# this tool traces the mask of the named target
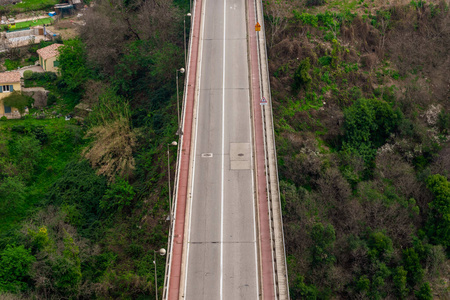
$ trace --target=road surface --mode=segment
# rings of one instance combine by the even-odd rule
[[[201,31],[199,61],[200,75],[198,79],[199,91],[195,122],[194,141],[191,149],[195,155],[191,190],[192,198],[188,226],[188,244],[185,268],[186,275],[184,285],[184,299],[192,300],[209,299],[258,299],[259,295],[255,206],[255,193],[250,107],[245,0],[229,0],[219,1],[203,0],[203,20]]]

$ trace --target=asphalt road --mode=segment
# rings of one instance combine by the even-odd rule
[[[250,109],[246,30],[245,0],[226,0],[222,1],[204,0],[204,18],[201,30],[203,34],[200,43],[201,51],[198,106],[193,148],[195,154],[192,189],[192,204],[188,228],[188,243],[186,267],[185,293],[184,299],[257,299],[259,294],[258,280],[254,190]]]

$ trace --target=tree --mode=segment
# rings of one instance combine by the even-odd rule
[[[396,290],[397,296],[401,299],[405,298],[408,293],[408,289],[406,285],[407,283],[407,271],[401,266],[397,268],[393,278],[394,285]]]
[[[113,213],[116,211],[122,211],[123,208],[129,206],[136,192],[133,190],[133,186],[130,185],[126,179],[119,178],[113,183],[112,183],[100,202],[100,206],[102,210],[108,213]]]
[[[415,295],[418,300],[432,300],[433,298],[433,296],[431,288],[429,283],[427,282],[425,282],[418,291],[415,292]]]
[[[11,93],[8,96],[3,99],[4,103],[4,105],[12,107],[17,108],[21,116],[25,113],[25,108],[31,105],[33,99],[24,95],[21,92],[15,91]]]
[[[366,163],[371,162],[375,156],[377,148],[383,145],[388,137],[396,130],[402,117],[401,113],[392,109],[389,104],[384,101],[376,99],[367,99],[361,98],[344,111],[344,119],[345,135],[343,145],[343,150],[355,153],[363,157]]]
[[[417,284],[418,284],[422,281],[424,273],[424,271],[421,266],[419,256],[414,249],[415,248],[410,248],[403,251],[403,264],[404,268],[408,273],[408,282],[411,287],[413,287]]]
[[[24,204],[26,192],[24,183],[20,179],[19,177],[16,176],[12,177],[6,177],[0,184],[0,217],[4,214],[11,214],[18,213],[22,211],[22,205]]]
[[[369,256],[373,259],[378,259],[382,260],[390,257],[391,254],[393,250],[392,240],[382,232],[376,231],[378,232],[372,232],[369,237],[368,244],[369,248],[370,248],[369,252]]]
[[[309,57],[307,58],[302,60],[294,74],[294,82],[293,86],[294,90],[298,90],[301,88],[305,88],[305,90],[308,90],[311,84],[312,80],[312,78],[309,72],[311,68],[310,61]]]
[[[318,292],[316,287],[313,285],[309,285],[304,282],[304,277],[299,275],[297,275],[296,279],[290,287],[290,292],[292,300],[293,299],[300,299],[313,300],[317,299]]]
[[[80,89],[89,77],[89,71],[86,65],[86,59],[87,57],[85,44],[79,39],[75,39],[66,41],[64,45],[58,49],[60,54],[58,58],[59,64],[59,69],[61,74],[61,78],[67,87],[68,91],[79,91]]]
[[[41,158],[41,147],[40,142],[35,136],[31,135],[32,136],[21,136],[16,138],[12,143],[11,152],[11,156],[16,160],[16,164],[20,171],[20,175],[22,179],[27,180],[31,179],[33,175],[35,168],[38,164]]]
[[[330,223],[325,226],[321,223],[316,223],[313,227],[310,234],[313,244],[311,251],[312,257],[312,265],[316,266],[333,263],[335,262],[335,258],[332,252],[334,244],[336,237],[334,228]]]
[[[450,182],[442,175],[437,174],[429,177],[426,181],[428,189],[433,193],[434,199],[430,204],[429,202],[430,211],[426,227],[428,231],[428,235],[435,244],[440,244],[447,248],[450,246]]]
[[[23,245],[17,246],[8,245],[0,254],[0,291],[8,291],[15,292],[26,289],[27,283],[29,279],[29,273],[31,265],[36,261],[35,257],[31,254],[29,250],[25,249]]]

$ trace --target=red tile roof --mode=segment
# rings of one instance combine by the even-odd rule
[[[7,83],[15,83],[20,82],[21,76],[20,72],[16,71],[12,71],[8,72],[1,72],[0,75],[0,84]]]
[[[48,46],[37,50],[38,55],[39,55],[45,60],[52,57],[59,55],[59,53],[57,49],[61,46],[64,46],[61,44],[53,44]]]

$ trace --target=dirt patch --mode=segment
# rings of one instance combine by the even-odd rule
[[[62,39],[64,40],[68,39],[72,39],[78,36],[79,34],[79,30],[78,30],[80,25],[77,22],[77,20],[69,19],[66,19],[58,21],[52,26],[48,26],[47,28],[51,31],[55,33],[60,34]]]

